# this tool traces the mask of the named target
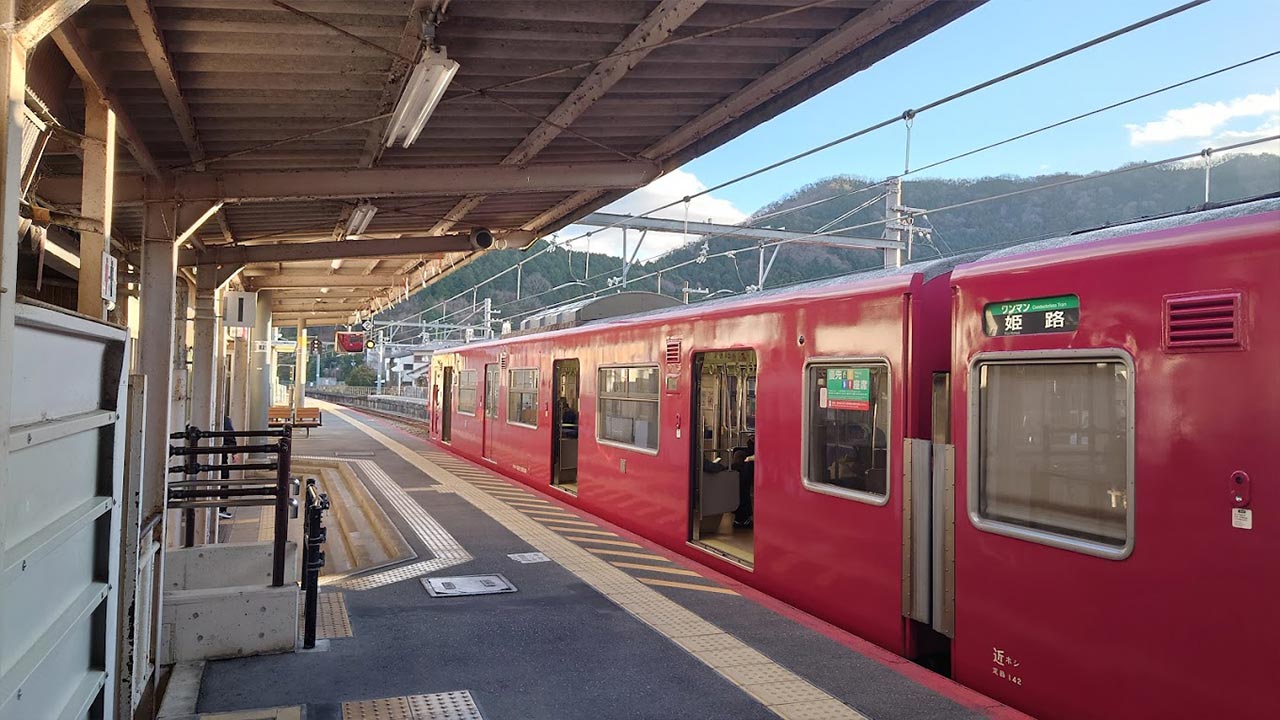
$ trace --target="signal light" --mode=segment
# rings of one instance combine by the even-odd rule
[[[376,348],[376,341],[372,339],[368,339],[365,343],[365,349],[372,350]]]

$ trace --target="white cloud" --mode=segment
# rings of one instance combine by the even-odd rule
[[[1262,124],[1251,130],[1232,130],[1224,131],[1215,136],[1210,143],[1210,147],[1219,147],[1236,144],[1253,140],[1280,135],[1280,112],[1266,119]],[[1273,140],[1229,151],[1223,154],[1275,154],[1280,155],[1280,140]]]
[[[1223,102],[1207,103],[1197,103],[1189,107],[1169,110],[1158,120],[1142,124],[1125,124],[1126,129],[1130,132],[1130,144],[1136,146],[1165,143],[1188,139],[1210,138],[1232,120],[1239,118],[1274,115],[1280,111],[1280,89],[1270,94],[1252,94]]]
[[[603,212],[640,215],[660,206],[673,202],[679,203],[652,216],[682,221],[686,219],[686,205],[681,200],[707,188],[694,174],[680,170],[674,170],[604,208]],[[736,224],[746,220],[747,214],[737,208],[729,201],[709,194],[692,199],[688,204],[688,221]],[[651,259],[695,240],[697,236],[680,233],[647,232],[636,260],[642,262]],[[621,229],[597,229],[590,238],[582,237],[570,243],[571,249],[585,251],[589,247],[594,252],[621,256],[623,237]],[[561,240],[578,237],[592,231],[591,227],[571,224],[558,234]],[[641,233],[631,229],[627,233],[628,253],[634,252]]]

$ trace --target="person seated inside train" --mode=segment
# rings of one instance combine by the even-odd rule
[[[826,467],[828,475],[827,482],[847,489],[869,492],[884,492],[886,476],[886,439],[883,431],[877,428],[872,434],[866,426],[859,424],[853,426],[849,435],[845,439],[848,443],[837,446],[828,446],[829,452],[835,450],[835,457]]]
[[[749,528],[753,527],[755,450],[753,437],[748,437],[746,445],[733,448],[730,469],[738,472],[739,478],[739,503],[734,515],[734,528]]]
[[[578,438],[578,413],[568,402],[566,398],[561,397],[559,401],[561,409],[561,437],[566,438]]]

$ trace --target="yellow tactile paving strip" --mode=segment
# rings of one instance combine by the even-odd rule
[[[447,468],[467,469],[474,472],[474,467],[433,448],[418,452],[334,408],[329,410],[445,486],[451,487],[463,498],[636,617],[679,645],[786,720],[866,720],[861,714],[689,610],[597,555],[606,551],[585,548],[554,531],[521,510],[477,487]],[[584,543],[600,542],[594,538],[581,538]],[[523,493],[510,484],[505,487]],[[618,541],[619,545],[639,546]]]
[[[340,592],[324,592],[318,597],[317,637],[332,638],[353,637],[354,634],[345,600],[345,595]]]

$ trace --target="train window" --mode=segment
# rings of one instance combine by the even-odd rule
[[[600,368],[598,378],[598,410],[597,433],[600,440],[656,452],[658,445],[659,404],[659,368],[655,366]]]
[[[464,370],[459,375],[457,407],[457,413],[475,416],[477,401],[477,370]]]
[[[538,371],[534,369],[513,369],[509,371],[508,396],[508,410],[507,419],[509,423],[533,427],[537,427],[538,413]]]
[[[888,488],[889,395],[890,389],[888,365],[882,363],[843,362],[811,365],[807,368],[807,415],[804,484],[809,489],[881,504],[887,502]]]
[[[1045,361],[996,361],[976,365],[977,428],[976,481],[969,500],[975,523],[1004,533],[1106,556],[1124,555],[1130,538],[1132,477],[1131,452],[1131,365],[1120,359],[1093,360],[1053,359]]]

